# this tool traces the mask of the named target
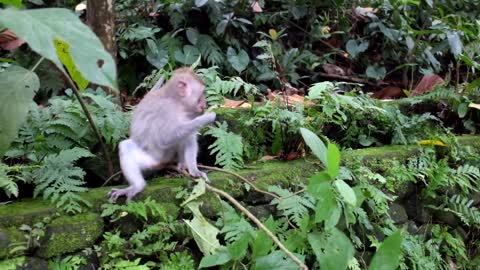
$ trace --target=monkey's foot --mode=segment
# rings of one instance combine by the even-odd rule
[[[114,202],[116,202],[117,199],[122,196],[126,196],[126,200],[127,202],[131,200],[135,195],[142,191],[142,189],[137,187],[130,186],[130,187],[122,189],[112,189],[108,194],[109,199],[113,201]]]
[[[189,173],[192,177],[197,178],[203,178],[207,183],[211,183],[211,182],[208,177],[206,173],[199,170],[195,170],[197,171],[189,172]]]

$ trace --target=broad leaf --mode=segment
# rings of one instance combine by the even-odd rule
[[[322,270],[342,270],[346,269],[349,261],[353,258],[354,252],[354,248],[348,237],[342,232],[336,228],[331,228],[333,229],[320,233],[316,232],[308,234],[308,240],[316,256]]]
[[[258,258],[255,263],[254,270],[269,270],[273,269],[278,270],[298,270],[298,265],[294,261],[287,257],[284,252],[280,251],[275,251],[270,254],[266,256]],[[297,255],[296,256],[302,261],[305,259]]]
[[[79,90],[84,90],[88,86],[89,82],[83,77],[81,73],[77,68],[70,54],[70,48],[69,44],[64,42],[60,40],[55,40],[54,42],[57,50],[57,54],[60,60],[64,65],[66,68],[70,76],[76,84],[78,86]]]
[[[457,32],[456,31],[452,31],[452,32],[447,33],[447,39],[450,46],[451,53],[456,57],[462,53],[462,45],[461,40]]]
[[[273,246],[273,241],[263,230],[259,230],[256,232],[256,236],[252,244],[252,257],[255,258],[267,255],[271,250]],[[276,228],[277,226],[273,218],[270,216],[264,223],[264,224],[271,232],[275,234],[276,232]]]
[[[385,67],[375,66],[370,65],[370,66],[367,67],[366,73],[367,77],[372,79],[379,80],[383,79],[386,75],[386,71]]]
[[[199,50],[195,47],[190,45],[186,45],[183,47],[183,51],[176,51],[174,55],[176,60],[180,62],[185,65],[191,65],[197,60],[200,55],[200,54]]]
[[[232,259],[235,260],[239,260],[243,258],[246,254],[251,237],[249,237],[246,233],[245,235],[234,242],[228,245],[227,248]]]
[[[18,66],[10,66],[7,69],[0,73],[0,99],[3,103],[0,107],[0,156],[2,156],[17,135],[18,130],[25,119],[29,109],[29,104],[31,103],[35,93],[40,88],[39,80],[36,74]]]
[[[199,265],[199,269],[204,268],[212,267],[213,266],[222,265],[230,261],[231,259],[228,251],[224,248],[215,254],[206,256],[203,257]]]
[[[193,216],[194,216],[192,220],[183,220],[190,228],[192,232],[195,241],[200,250],[205,255],[210,255],[215,254],[219,250],[221,246],[217,238],[219,231],[217,228],[210,224],[206,218],[202,215],[199,209],[199,203],[195,202],[191,202],[186,205],[192,212]]]
[[[345,202],[352,206],[355,206],[357,202],[356,196],[354,190],[346,183],[342,180],[336,180],[335,183],[336,187],[340,194],[343,198]]]
[[[338,148],[335,144],[330,143],[328,144],[327,153],[327,161],[328,165],[327,170],[329,175],[333,178],[337,177],[338,173],[339,173],[340,161],[340,152]]]
[[[337,202],[334,193],[332,192],[330,183],[328,183],[328,189],[324,189],[324,192],[321,197],[318,198],[317,203],[315,209],[315,222],[318,223],[322,221],[327,220],[332,217],[337,207]],[[336,221],[335,224],[333,225],[336,225]]]
[[[393,270],[397,269],[401,253],[401,249],[402,237],[401,232],[399,229],[384,240],[375,254],[369,266],[368,270]]]
[[[197,29],[193,28],[188,28],[186,32],[186,33],[187,38],[191,44],[196,45],[196,44],[198,40],[199,33]]]
[[[466,115],[468,111],[468,107],[469,103],[463,102],[465,103],[460,103],[457,109],[457,112],[460,118],[464,118]]]
[[[195,3],[196,7],[200,7],[204,5],[209,1],[207,0],[195,0]]]
[[[348,53],[353,57],[351,58],[356,58],[360,53],[364,52],[368,49],[369,43],[369,41],[367,40],[349,40],[346,45],[346,49]]]
[[[61,8],[45,8],[43,9],[22,10],[8,9],[0,9],[0,24],[8,28],[20,38],[25,40],[32,49],[44,57],[52,61],[59,69],[63,70],[63,65],[57,54],[57,51],[55,47],[54,40],[60,40],[66,43],[70,46],[70,55],[73,61],[85,79],[94,83],[112,88],[117,90],[116,73],[116,65],[111,55],[105,50],[103,45],[97,36],[70,10]]]
[[[8,5],[14,6],[20,8],[22,4],[22,0],[0,0],[0,4],[1,3]]]
[[[332,178],[331,177],[328,173],[323,171],[312,176],[309,180],[308,187],[307,185],[307,190],[314,198],[318,199],[322,198],[325,194],[326,193],[330,191]]]
[[[327,149],[325,145],[321,139],[314,133],[309,130],[304,128],[300,128],[301,133],[303,138],[305,142],[309,147],[312,151],[315,156],[320,160],[325,167],[328,167],[327,160]]]
[[[248,55],[244,50],[240,50],[238,54],[236,54],[236,50],[231,47],[229,47],[227,51],[227,59],[228,61],[235,70],[239,73],[241,73],[247,66],[250,61],[250,59]]]
[[[146,57],[147,61],[158,69],[163,69],[164,66],[168,64],[169,59],[168,52],[164,49],[158,47],[154,40],[150,39],[147,39],[146,53]]]

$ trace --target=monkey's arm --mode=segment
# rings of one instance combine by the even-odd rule
[[[209,112],[190,120],[179,124],[172,129],[170,134],[161,138],[162,144],[167,145],[173,145],[186,141],[188,137],[195,133],[201,128],[206,125],[212,123],[215,119],[217,115],[213,112]]]

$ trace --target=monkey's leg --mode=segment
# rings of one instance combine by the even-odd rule
[[[197,141],[196,134],[192,134],[194,135],[189,136],[180,147],[179,156],[179,167],[186,166],[190,175],[193,177],[200,177],[206,179],[204,180],[210,183],[206,173],[199,170],[197,166],[197,162],[198,146]]]
[[[146,184],[142,174],[142,170],[149,168],[155,167],[159,162],[143,150],[131,139],[128,139],[120,142],[119,147],[120,165],[123,173],[129,184],[128,188],[118,189],[112,189],[108,195],[114,202],[119,196],[126,196],[128,201],[132,199],[137,194],[143,190]]]

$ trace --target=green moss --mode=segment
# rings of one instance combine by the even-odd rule
[[[73,216],[66,216],[55,219],[47,226],[46,235],[41,241],[41,247],[37,253],[37,255],[43,258],[47,258],[76,251],[93,245],[98,238],[103,234],[103,219],[98,214],[92,213],[86,213]]]
[[[26,241],[25,234],[25,233],[14,227],[11,227],[7,228],[0,228],[0,258],[5,258],[14,255],[21,255],[19,254],[10,254],[11,246],[11,244],[21,244],[21,243]]]
[[[58,211],[50,202],[39,198],[35,199],[27,199],[16,202],[12,204],[5,205],[0,208],[0,227],[18,227],[24,224],[33,224],[42,221],[42,219],[48,216],[54,216]]]

